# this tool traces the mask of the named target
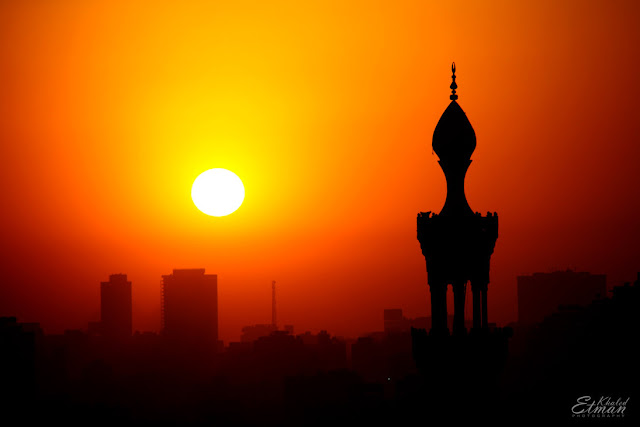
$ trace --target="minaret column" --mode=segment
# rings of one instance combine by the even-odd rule
[[[430,284],[431,302],[432,314],[431,312],[432,320],[432,332],[439,334],[444,334],[448,333],[447,324],[447,312],[446,297],[447,283],[437,283],[435,284]]]
[[[454,311],[453,334],[460,335],[465,333],[464,318],[465,296],[465,282],[458,282],[453,284],[454,302]]]
[[[482,328],[484,329],[488,329],[488,324],[487,303],[487,296],[488,284],[484,283],[486,284],[483,284],[481,295],[482,295]]]
[[[481,289],[478,283],[472,281],[471,286],[472,286],[473,302],[473,329],[478,331],[481,327]]]

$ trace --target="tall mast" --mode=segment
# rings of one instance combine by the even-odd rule
[[[277,326],[276,307],[276,282],[272,280],[272,327],[276,330],[277,330]]]

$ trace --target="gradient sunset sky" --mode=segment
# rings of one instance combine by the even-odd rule
[[[401,307],[410,318],[430,314],[426,268],[416,236],[416,213],[441,210],[445,197],[445,179],[430,146],[435,125],[449,103],[450,63],[456,61],[459,101],[477,132],[477,146],[466,180],[467,199],[476,212],[498,211],[501,231],[492,260],[488,321],[503,324],[516,319],[516,275],[570,268],[608,275],[609,286],[632,280],[639,269],[640,215],[640,80],[640,1],[379,1],[4,1],[0,2],[0,78],[1,232],[0,315],[17,315],[21,321],[40,321],[48,334],[86,326],[87,321],[99,319],[99,283],[113,273],[127,273],[133,284],[134,330],[160,329],[160,279],[174,268],[203,268],[218,275],[220,336],[226,341],[238,339],[243,325],[270,322],[271,279],[278,281],[278,321],[295,325],[297,332],[326,329],[333,334],[351,336],[382,329],[382,309]],[[226,218],[208,217],[197,210],[190,198],[191,183],[202,171],[218,167],[233,170],[244,182],[247,197],[239,210]]]

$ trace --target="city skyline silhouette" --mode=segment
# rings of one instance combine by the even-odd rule
[[[601,1],[573,8],[565,4],[479,5],[461,1],[453,13],[446,5],[346,6],[340,12],[327,5],[311,15],[306,5],[286,6],[287,15],[265,6],[217,8],[195,0],[191,8],[160,0],[151,13],[142,5],[131,9],[119,0],[101,6],[2,4],[1,15],[7,19],[0,49],[5,92],[0,99],[0,138],[6,163],[1,180],[6,207],[2,212],[4,285],[0,289],[0,311],[38,322],[51,334],[83,326],[100,315],[95,283],[121,271],[135,284],[133,330],[161,331],[158,276],[175,268],[205,268],[220,277],[219,297],[233,309],[221,313],[221,337],[227,341],[237,339],[243,325],[263,323],[269,315],[267,283],[274,279],[282,286],[282,320],[316,332],[326,328],[348,337],[375,330],[380,312],[390,305],[403,308],[411,318],[429,315],[424,258],[415,248],[414,213],[441,207],[445,200],[446,184],[430,142],[452,82],[444,64],[458,63],[459,95],[479,137],[465,192],[474,211],[499,213],[501,234],[493,257],[488,313],[501,326],[517,319],[517,276],[568,269],[608,275],[610,288],[636,274],[636,259],[627,252],[640,237],[636,226],[640,208],[633,194],[638,179],[634,160],[640,153],[636,123],[638,81],[621,75],[636,68],[634,50],[640,39],[631,18],[638,13],[634,1],[617,7]],[[228,167],[244,180],[246,199],[239,211],[218,220],[200,213],[188,196],[197,174],[214,167]],[[342,321],[328,314],[335,309],[346,314]]]
[[[406,422],[437,410],[449,414],[449,421],[506,420],[532,411],[528,403],[542,392],[554,396],[545,412],[527,415],[529,420],[542,420],[549,415],[562,422],[599,418],[627,423],[636,416],[628,401],[635,400],[640,370],[634,367],[638,350],[628,341],[640,327],[640,317],[634,314],[640,294],[640,271],[632,287],[628,282],[607,292],[605,275],[568,271],[518,276],[519,320],[501,328],[489,320],[487,309],[490,260],[499,232],[496,212],[483,216],[469,208],[463,182],[477,141],[473,128],[457,102],[456,67],[453,63],[450,104],[434,129],[433,146],[447,180],[447,199],[440,213],[420,212],[417,217],[417,235],[428,272],[432,315],[413,319],[405,317],[402,308],[385,308],[380,330],[352,339],[321,332],[295,332],[295,324],[278,327],[275,280],[271,282],[271,324],[244,325],[240,339],[226,343],[219,339],[219,317],[218,276],[203,268],[177,269],[161,276],[161,333],[132,331],[133,284],[125,273],[109,274],[109,280],[100,282],[100,321],[89,321],[86,329],[66,329],[62,335],[45,334],[39,323],[20,322],[15,316],[0,317],[0,377],[3,381],[1,417],[7,423],[20,419],[35,422],[62,417],[71,425],[84,424],[89,416],[99,425],[119,424],[132,425],[142,422],[195,425],[220,422],[231,425],[324,425],[346,419],[370,423]],[[618,378],[595,374],[588,383],[581,376],[596,363],[614,363],[624,363],[625,376]],[[454,295],[454,314],[447,314],[446,293],[450,284]],[[473,300],[471,321],[465,310],[468,284]],[[29,412],[33,404],[44,412]],[[607,341],[606,348],[593,342]]]
[[[640,3],[630,1],[485,3],[464,0],[452,5],[408,1],[395,4],[304,4],[191,0],[184,4],[161,0],[153,4],[117,1],[82,4],[2,2],[0,13],[0,147],[3,208],[0,212],[0,379],[3,384],[0,423],[22,419],[26,424],[65,419],[67,423],[191,425],[328,425],[343,420],[360,424],[436,422],[436,410],[449,413],[452,422],[522,419],[548,423],[575,423],[604,414],[626,425],[635,419],[638,377],[634,342],[639,318],[635,314],[640,276],[636,245],[640,241],[638,184],[640,82],[631,76],[638,65]]]

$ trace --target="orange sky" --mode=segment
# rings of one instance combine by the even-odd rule
[[[297,331],[326,329],[335,334],[351,336],[382,328],[382,309],[401,307],[409,317],[429,314],[425,264],[416,237],[416,212],[442,209],[446,181],[430,148],[434,127],[448,103],[451,61],[457,61],[460,102],[475,129],[478,143],[467,177],[467,197],[474,211],[498,211],[501,231],[492,260],[492,282],[489,289],[489,320],[504,323],[516,318],[516,275],[567,267],[608,274],[610,286],[633,279],[640,266],[638,256],[639,227],[640,83],[636,77],[640,63],[639,1],[387,2],[34,1],[0,1],[0,150],[2,169],[0,314],[42,323],[48,333],[86,326],[86,321],[99,319],[99,284],[111,273],[127,273],[134,284],[134,330],[159,330],[160,276],[176,268],[203,267],[219,276],[220,334],[225,341],[238,339],[242,325],[270,322],[270,280],[278,281],[279,321],[295,324]],[[243,179],[247,194],[242,208],[231,216],[216,219],[200,213],[190,200],[190,185],[199,173],[216,166],[231,169]]]

